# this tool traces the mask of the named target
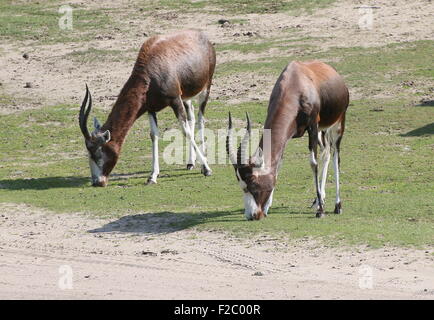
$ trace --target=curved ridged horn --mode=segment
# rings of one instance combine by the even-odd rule
[[[87,127],[87,120],[91,110],[92,106],[92,98],[89,90],[87,84],[86,85],[86,94],[81,106],[79,116],[79,122],[80,128],[86,140],[90,139],[90,134]],[[87,109],[86,110],[86,105],[88,105]]]
[[[226,150],[230,160],[234,167],[237,165],[237,161],[235,153],[233,151],[232,131],[232,121],[231,114],[229,111],[228,127],[228,131],[226,139]]]
[[[249,160],[249,157],[248,146],[251,134],[251,125],[249,116],[247,112],[246,111],[247,124],[246,128],[246,132],[244,136],[238,149],[237,156],[237,164],[240,165],[247,165]]]

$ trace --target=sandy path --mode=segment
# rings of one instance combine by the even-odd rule
[[[424,251],[390,248],[379,249],[353,248],[340,249],[326,247],[312,240],[304,239],[289,244],[269,238],[236,239],[220,233],[190,230],[172,231],[167,226],[169,221],[154,216],[140,215],[111,220],[90,218],[82,214],[54,214],[23,205],[1,204],[0,209],[0,299],[21,298],[55,299],[59,298],[146,299],[379,299],[434,299],[434,267],[432,250]],[[59,267],[68,264],[72,269],[73,288],[61,290],[58,285],[60,277]],[[359,289],[361,265],[369,265],[373,272],[373,289]]]

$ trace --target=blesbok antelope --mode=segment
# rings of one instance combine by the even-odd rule
[[[125,139],[134,122],[144,113],[148,113],[153,156],[152,165],[152,171],[147,181],[148,184],[155,183],[159,174],[158,143],[159,132],[156,113],[170,105],[181,125],[183,132],[190,143],[190,158],[188,164],[188,170],[193,167],[197,155],[202,166],[202,172],[206,177],[212,173],[205,156],[204,131],[204,113],[208,98],[216,61],[215,49],[203,32],[192,30],[188,30],[168,35],[154,36],[144,42],[140,50],[131,75],[123,87],[105,123],[101,126],[95,117],[94,122],[94,131],[90,133],[87,127],[87,121],[92,105],[91,95],[86,84],[86,94],[80,109],[79,120],[80,127],[85,139],[85,144],[88,151],[93,186],[107,186],[108,177],[118,160]],[[195,120],[193,106],[190,100],[197,95],[199,104],[198,120],[202,146],[200,151],[194,139],[194,128]]]
[[[349,102],[349,92],[340,75],[330,66],[319,61],[303,62],[293,61],[281,73],[271,93],[264,129],[269,129],[269,154],[264,154],[264,134],[254,155],[250,158],[246,150],[251,133],[250,120],[247,115],[247,130],[236,155],[232,147],[232,119],[229,113],[229,125],[227,139],[227,152],[236,172],[237,178],[244,193],[245,215],[248,220],[259,219],[267,215],[271,204],[278,173],[284,150],[289,139],[300,137],[308,130],[309,138],[310,162],[313,173],[316,192],[316,218],[325,216],[324,207],[327,172],[332,147],[336,189],[335,213],[342,213],[342,203],[340,197],[339,183],[340,145],[345,126],[345,115]],[[317,148],[319,144],[321,151],[320,159],[321,165],[321,182],[318,176],[318,157]]]

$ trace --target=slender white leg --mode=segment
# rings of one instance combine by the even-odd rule
[[[340,143],[342,136],[341,132],[342,124],[338,123],[328,130],[330,130],[329,142],[330,141],[333,148],[333,162],[335,178],[336,190],[336,196],[334,213],[338,214],[342,213],[342,208],[340,196],[340,174],[339,161]]]
[[[319,202],[319,198],[321,198],[320,190],[320,187],[318,177],[318,163],[316,158],[315,153],[312,149],[311,151],[310,158],[310,163],[314,178],[314,185],[317,195],[316,199],[314,203],[315,208],[317,211],[321,209],[322,207]],[[322,203],[322,199],[321,199],[321,203]]]
[[[336,147],[334,151],[334,156],[333,160],[335,176],[336,189],[336,193],[335,210],[334,212],[339,214],[342,213],[341,201],[340,196],[340,191],[339,172],[339,151]]]
[[[203,154],[198,147],[194,139],[194,137],[188,121],[185,108],[181,97],[177,97],[179,98],[173,100],[171,105],[180,124],[184,134],[193,146],[199,161],[203,166],[203,175],[208,176],[212,174],[212,170],[209,168],[206,157]]]
[[[203,111],[204,113],[204,108],[207,101],[208,95],[208,91],[205,89],[199,94],[198,99],[198,105],[200,106],[198,114],[199,134],[199,135],[201,142],[201,149],[203,154],[205,155],[206,153],[206,149],[204,131],[204,125],[205,121]]]
[[[187,117],[189,124],[190,128],[192,131],[193,138],[194,140],[195,126],[195,121],[194,108],[192,104],[191,100],[186,100],[185,103],[187,113]],[[196,153],[192,144],[190,142],[189,147],[189,159],[187,163],[187,167],[190,171],[194,166],[196,161]]]
[[[311,152],[310,159],[310,163],[314,177],[312,178],[314,178],[313,183],[314,181],[314,186],[315,190],[319,190],[321,195],[322,195],[321,191],[321,187],[320,182],[318,176],[318,167],[319,167],[318,163],[315,158],[314,152],[312,150]],[[312,204],[311,208],[315,208],[315,210],[319,210],[320,208],[318,195],[314,200]]]
[[[311,153],[310,156],[310,162],[311,168],[313,172],[316,195],[318,204],[318,208],[316,211],[316,218],[320,218],[325,216],[323,203],[320,190],[320,185],[318,177],[318,163],[317,159],[318,137],[318,128],[316,124],[316,127],[310,127],[308,131],[309,133],[309,148]]]
[[[199,131],[199,135],[201,143],[201,150],[204,155],[206,154],[205,136],[204,133],[204,117],[202,112],[200,111],[199,110],[198,117]]]
[[[198,115],[199,135],[201,143],[201,151],[204,156],[206,156],[206,151],[207,153],[205,141],[204,123],[205,125],[204,113],[205,107],[209,96],[209,92],[207,88],[199,94],[198,99],[199,110]],[[206,172],[206,169],[203,165],[201,170],[203,174]]]
[[[204,175],[208,176],[212,174],[212,171],[208,165],[207,160],[206,158],[198,147],[193,137],[191,129],[189,125],[188,121],[181,121],[181,126],[183,130],[183,131],[187,138],[193,146],[198,158],[200,162],[204,167]]]
[[[148,115],[150,126],[150,130],[151,128],[150,134],[152,142],[152,172],[148,179],[147,184],[157,183],[157,178],[160,172],[159,164],[158,145],[159,132],[157,122],[156,113],[150,112],[152,113],[148,113]]]
[[[330,146],[327,142],[324,144],[324,148],[321,152],[320,158],[321,176],[320,191],[323,202],[325,202],[326,190],[326,184],[329,164],[331,155],[330,154]]]

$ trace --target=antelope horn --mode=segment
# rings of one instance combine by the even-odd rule
[[[231,114],[229,111],[228,127],[228,131],[226,139],[226,150],[230,160],[232,164],[236,167],[237,163],[236,155],[234,154],[232,146],[233,145],[232,136],[232,121]]]
[[[240,165],[247,165],[249,160],[248,145],[250,139],[251,131],[251,124],[249,116],[247,112],[246,111],[247,124],[246,128],[246,132],[238,149],[237,156],[237,163]]]
[[[79,116],[79,122],[80,128],[86,140],[90,139],[90,134],[87,127],[87,120],[91,110],[92,106],[92,98],[87,85],[86,83],[86,94],[81,106]],[[88,104],[88,108],[86,110],[86,108],[87,103]]]

